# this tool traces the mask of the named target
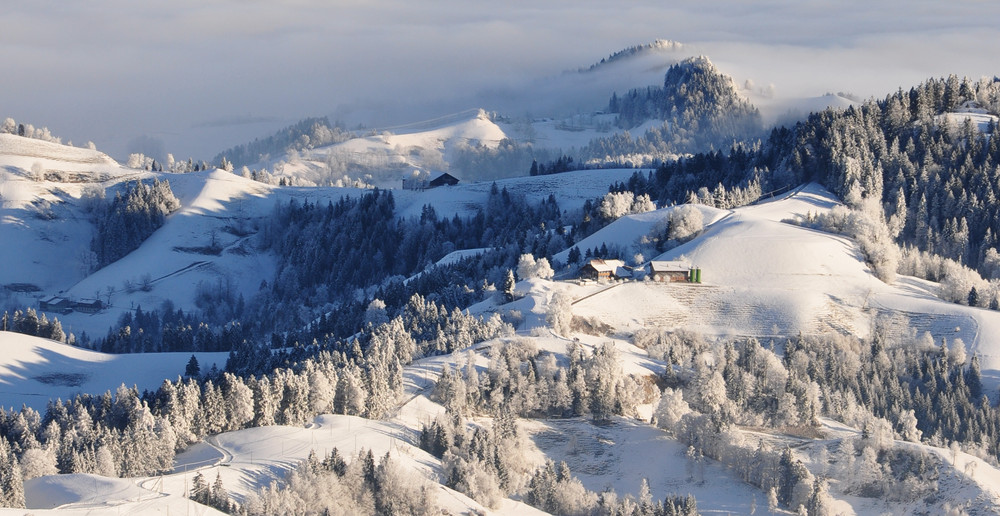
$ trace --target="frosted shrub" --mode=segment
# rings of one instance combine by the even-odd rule
[[[656,419],[656,425],[661,428],[669,431],[673,431],[681,420],[683,416],[691,412],[691,408],[684,399],[681,391],[666,387],[655,410],[654,415]]]
[[[543,257],[536,260],[532,254],[522,254],[519,260],[517,268],[517,275],[522,280],[537,278],[546,279],[550,279],[554,276],[554,272],[547,259]]]
[[[624,192],[612,192],[605,195],[599,207],[599,212],[604,219],[615,220],[629,213],[634,201],[634,194],[630,191]]]
[[[688,240],[703,230],[704,226],[704,220],[701,211],[692,205],[684,205],[672,211],[669,220],[670,220],[668,238],[682,242]]]

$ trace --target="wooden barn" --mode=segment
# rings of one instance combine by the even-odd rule
[[[73,304],[73,308],[77,311],[84,313],[88,313],[93,314],[97,313],[103,309],[103,303],[99,300],[81,300],[83,301],[78,301]]]
[[[631,277],[631,272],[625,267],[625,263],[621,260],[612,259],[608,260],[598,259],[592,259],[580,269],[579,275],[581,279],[604,280],[617,279],[627,277]]]
[[[428,188],[433,188],[441,186],[453,186],[459,183],[459,179],[447,173],[444,173],[439,176],[428,183]]]
[[[694,282],[700,280],[693,275],[694,269],[689,264],[679,261],[652,261],[650,264],[650,276],[653,281],[660,282]]]

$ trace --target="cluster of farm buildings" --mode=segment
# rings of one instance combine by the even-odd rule
[[[94,314],[100,311],[104,308],[104,304],[98,299],[94,299],[74,300],[59,296],[47,296],[39,299],[39,310],[46,312],[53,313],[67,314],[75,311],[85,313]],[[13,292],[25,294],[32,294],[42,291],[39,287],[33,284],[27,283],[10,283],[3,285],[3,289]]]
[[[44,298],[39,301],[39,309],[46,312],[55,313],[67,314],[74,311],[92,314],[99,312],[103,307],[103,303],[99,300],[81,300],[77,301],[57,296],[50,296]]]
[[[701,269],[681,261],[652,261],[645,265],[630,267],[626,265],[624,261],[615,259],[592,259],[582,266],[579,271],[579,277],[583,279],[601,281],[647,277],[654,282],[676,282],[701,283]]]

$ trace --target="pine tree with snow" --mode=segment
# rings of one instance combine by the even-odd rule
[[[191,500],[204,505],[210,505],[212,500],[211,497],[211,490],[200,470],[193,479],[189,497]]]
[[[336,414],[359,415],[363,413],[367,400],[368,394],[364,387],[361,371],[357,365],[352,362],[342,369],[341,373],[338,380],[337,390],[334,399],[334,411]]]
[[[277,401],[272,390],[271,382],[266,375],[255,381],[251,378],[251,387],[254,397],[254,419],[253,426],[270,426],[275,424],[275,414],[277,407]]]
[[[967,302],[969,307],[975,307],[979,306],[979,293],[974,285],[970,290],[967,297]]]
[[[209,505],[223,512],[228,513],[232,511],[232,502],[221,478],[221,472],[217,472],[217,476],[211,489]]]
[[[224,394],[225,409],[228,429],[233,430],[241,429],[253,419],[254,413],[253,391],[242,379],[228,372],[224,372],[221,384]]]
[[[502,290],[505,302],[512,302],[514,299],[514,293],[516,282],[513,271],[507,268],[502,286]]]
[[[17,458],[14,455],[6,436],[0,436],[0,507],[19,508],[25,508],[25,494],[21,471]]]
[[[200,368],[199,363],[195,355],[192,354],[185,368],[184,376],[188,378],[196,378],[200,376]]]

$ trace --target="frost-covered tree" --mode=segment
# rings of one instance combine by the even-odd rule
[[[0,507],[21,508],[25,508],[25,495],[21,469],[17,459],[12,452],[10,445],[5,436],[0,436]]]
[[[572,331],[572,322],[573,318],[572,305],[572,299],[568,293],[560,291],[553,294],[548,304],[548,309],[546,321],[555,333],[564,336],[569,336]]]
[[[55,451],[54,447],[47,448],[30,448],[22,452],[20,460],[21,473],[23,480],[27,480],[38,477],[48,475],[53,475],[58,473]]]
[[[366,404],[368,394],[365,389],[361,376],[361,372],[357,365],[350,364],[343,369],[339,375],[337,389],[334,400],[334,412],[338,414],[361,415]]]
[[[590,387],[590,411],[594,419],[598,421],[607,421],[615,414],[620,412],[618,394],[620,390],[623,375],[619,355],[613,343],[604,343],[594,349],[592,358],[588,361],[586,374],[587,382]]]
[[[513,271],[511,269],[507,269],[504,275],[504,278],[501,290],[504,302],[510,302],[514,300],[514,295],[516,283]]]
[[[376,298],[371,301],[366,309],[364,317],[364,324],[369,324],[375,326],[388,322],[389,318],[386,309],[386,305],[384,301]]]
[[[704,220],[702,212],[696,207],[688,204],[678,207],[671,211],[669,218],[669,228],[668,237],[669,239],[683,242],[689,240],[694,236],[701,232],[704,226]]]
[[[683,394],[681,390],[675,390],[669,387],[664,390],[656,407],[654,413],[657,426],[666,430],[673,431],[685,415],[691,412],[691,408],[683,398]]]
[[[536,278],[549,279],[553,278],[554,272],[547,259],[543,257],[536,260],[532,254],[522,254],[518,261],[517,270],[517,275],[519,279],[524,280]]]
[[[612,192],[605,195],[600,204],[598,209],[601,216],[608,220],[615,220],[630,213],[635,200],[635,196],[633,192],[629,191],[623,192]]]
[[[193,477],[190,493],[190,498],[196,502],[205,505],[211,505],[211,488],[200,471]]]

